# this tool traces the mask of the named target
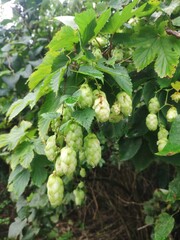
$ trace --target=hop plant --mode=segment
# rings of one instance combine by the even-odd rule
[[[97,48],[93,48],[92,51],[93,54],[97,60],[102,59],[103,58],[101,50]]]
[[[158,151],[162,151],[163,149],[166,145],[168,140],[167,138],[169,133],[168,132],[165,128],[164,126],[160,126],[160,128],[158,132],[158,142],[157,140]]]
[[[54,161],[57,155],[57,151],[58,149],[56,145],[56,137],[57,136],[54,135],[50,136],[47,140],[46,145],[44,151],[45,149],[45,153],[47,157],[50,161]]]
[[[95,111],[96,117],[99,122],[105,122],[109,120],[110,110],[109,104],[106,98],[106,97],[105,93],[99,90],[96,90],[92,93],[94,93],[94,97],[95,99],[94,103],[93,108]]]
[[[151,98],[148,104],[148,109],[150,113],[152,113],[156,114],[160,109],[160,104],[157,97],[152,97],[154,98]]]
[[[69,124],[65,130],[65,141],[68,146],[72,148],[77,152],[78,151],[82,148],[83,142],[83,136],[82,127],[78,124],[79,123],[73,122]]]
[[[173,122],[176,117],[177,117],[178,113],[176,107],[173,106],[167,111],[166,118],[168,122]]]
[[[118,93],[116,97],[118,102],[119,102],[121,110],[121,111],[126,117],[131,115],[132,111],[132,100],[130,96],[125,92],[121,92],[119,93]]]
[[[115,47],[112,51],[112,57],[115,58],[116,61],[119,61],[123,59],[123,54],[122,50],[116,47],[116,49]]]
[[[55,170],[58,175],[63,176],[61,175],[71,176],[74,172],[76,168],[77,164],[76,152],[70,147],[68,146],[66,146],[62,148],[60,152],[60,155],[57,159],[55,165]]]
[[[82,205],[83,202],[85,198],[85,194],[84,190],[77,188],[73,191],[73,192],[75,199],[75,204],[78,206]]]
[[[110,112],[109,121],[113,123],[117,123],[123,119],[123,113],[122,115],[120,105],[118,101],[115,101],[110,110]]]
[[[47,192],[48,198],[50,202],[53,207],[57,207],[57,206],[61,205],[63,199],[64,193],[64,187],[62,179],[54,173],[50,175],[47,182]]]
[[[84,152],[85,158],[88,164],[89,165],[94,168],[95,167],[97,166],[101,159],[101,148],[100,143],[98,139],[95,134],[91,133],[90,133],[85,137],[84,142]]]
[[[153,113],[149,113],[146,118],[146,124],[147,128],[151,131],[156,131],[156,130],[158,126],[158,122],[157,115]]]
[[[80,95],[78,101],[79,107],[82,108],[91,107],[93,104],[93,92],[89,85],[86,83],[85,83],[81,85],[80,90]]]
[[[83,168],[81,168],[80,171],[80,175],[83,179],[86,175],[86,170]]]
[[[178,91],[177,91],[171,95],[171,99],[177,103],[180,101],[180,92]]]

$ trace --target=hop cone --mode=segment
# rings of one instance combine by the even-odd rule
[[[85,198],[85,194],[83,190],[78,188],[76,188],[73,192],[75,199],[75,203],[77,206],[82,205],[83,202]]]
[[[69,125],[65,131],[65,140],[67,145],[72,148],[76,151],[78,151],[82,148],[83,140],[83,136],[82,127],[77,123],[74,122],[70,124]]]
[[[118,102],[119,102],[121,110],[121,111],[126,117],[131,115],[132,111],[132,100],[130,96],[125,92],[121,92],[119,93],[118,93],[116,97]]]
[[[93,92],[92,90],[87,83],[85,83],[81,85],[80,90],[80,94],[78,102],[80,108],[82,108],[91,107],[93,104]]]
[[[87,163],[92,167],[96,167],[101,159],[101,148],[100,143],[95,134],[91,133],[87,135],[84,140],[84,152]]]
[[[95,90],[94,93],[95,100],[94,103],[93,108],[95,111],[96,117],[99,122],[105,122],[109,120],[110,110],[109,104],[106,98],[106,96],[104,92],[97,90]]]
[[[57,150],[56,141],[56,137],[57,136],[53,135],[51,136],[47,139],[47,140],[45,148],[45,153],[47,157],[50,161],[54,161],[57,155]]]
[[[115,101],[110,110],[110,112],[109,121],[113,123],[117,123],[123,119],[123,113],[122,115],[120,105],[118,101]]]
[[[152,113],[156,114],[160,109],[160,104],[157,97],[152,97],[154,98],[151,98],[148,104],[148,109],[150,113]]]
[[[146,120],[146,124],[147,128],[151,131],[155,131],[156,130],[158,126],[158,122],[157,115],[152,113],[151,113],[147,115]]]
[[[47,192],[49,200],[52,206],[55,207],[61,205],[63,199],[64,193],[64,187],[62,179],[58,176],[54,175],[56,174],[51,174],[48,179],[47,184]]]
[[[167,111],[166,118],[168,122],[173,122],[173,120],[177,117],[178,113],[176,108],[174,107],[172,107]]]
[[[55,170],[58,175],[63,176],[61,175],[65,175],[69,176],[73,174],[76,168],[77,164],[76,152],[70,147],[69,146],[65,146],[65,147],[61,149],[60,155],[57,159],[55,165]]]

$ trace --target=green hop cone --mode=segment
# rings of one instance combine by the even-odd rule
[[[101,159],[101,148],[100,143],[98,139],[95,134],[91,133],[90,133],[85,137],[84,142],[84,150],[85,158],[88,164],[89,165],[94,168],[95,167],[97,166]]]
[[[167,138],[162,138],[157,141],[158,149],[159,152],[163,150],[166,145],[168,141]]]
[[[61,124],[65,123],[71,119],[72,114],[73,110],[68,106],[65,104],[61,104],[60,108],[57,110],[58,111],[56,112],[61,114]]]
[[[121,113],[121,109],[120,105],[118,101],[115,101],[110,110],[110,112],[109,121],[113,123],[117,123],[121,121],[123,118],[123,114]]]
[[[115,60],[116,61],[121,61],[123,58],[123,51],[120,49],[116,47],[116,49],[115,47],[112,51],[112,56]]]
[[[53,161],[54,161],[57,155],[57,151],[58,149],[56,145],[56,137],[57,136],[54,135],[50,136],[47,140],[46,145],[44,151],[45,149],[45,153],[48,159],[48,160]]]
[[[158,126],[158,122],[157,115],[153,113],[151,113],[147,115],[146,120],[146,124],[147,128],[151,131],[156,131],[156,130]]]
[[[78,151],[82,148],[83,142],[83,136],[82,127],[78,124],[79,123],[73,122],[69,124],[65,130],[65,141],[68,146],[72,148],[77,152]]]
[[[177,103],[180,101],[180,92],[178,91],[177,91],[171,95],[171,99]]]
[[[152,113],[156,114],[160,109],[160,105],[159,101],[157,97],[152,97],[154,98],[151,98],[148,104],[148,109],[150,113]]]
[[[97,48],[93,48],[92,51],[93,54],[97,61],[98,60],[99,60],[103,58],[101,50]]]
[[[89,85],[86,83],[85,83],[81,85],[80,90],[80,95],[78,100],[78,104],[80,108],[82,108],[91,107],[93,104],[93,92]]]
[[[80,171],[80,175],[82,178],[86,177],[86,170],[83,168],[81,168]]]
[[[159,131],[158,132],[158,138],[159,140],[165,138],[167,138],[169,133],[164,127],[165,126],[161,126]]]
[[[50,202],[53,207],[57,207],[57,206],[61,205],[63,199],[64,193],[64,187],[62,179],[58,176],[53,173],[53,174],[50,175],[47,182],[47,192],[48,198]]]
[[[132,100],[130,96],[125,92],[121,92],[119,93],[118,93],[116,97],[118,102],[119,102],[121,110],[121,111],[124,115],[125,116],[127,117],[131,115],[132,111]]]
[[[78,206],[82,205],[83,202],[85,198],[85,193],[82,189],[76,188],[73,192],[75,199],[75,204]]]
[[[166,118],[168,122],[173,122],[176,117],[177,117],[178,113],[176,108],[174,107],[172,107],[167,111]]]
[[[77,164],[76,152],[70,147],[68,146],[66,146],[62,148],[60,152],[60,156],[56,159],[55,167],[55,171],[58,175],[63,176],[61,175],[71,176],[74,172],[76,168]]]
[[[95,90],[94,92],[94,96],[95,100],[94,103],[93,108],[95,111],[96,117],[99,122],[105,122],[109,120],[110,110],[109,104],[106,98],[106,97],[105,93],[99,90]]]

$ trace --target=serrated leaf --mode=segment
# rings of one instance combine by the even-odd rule
[[[102,72],[96,69],[91,66],[81,66],[78,71],[78,73],[80,73],[84,75],[87,75],[95,79],[96,79],[96,78],[101,80],[103,83],[103,80],[104,76]]]
[[[93,120],[95,116],[95,112],[94,110],[90,108],[85,108],[87,109],[79,110],[78,110],[72,113],[72,115],[79,124],[84,127],[87,131],[88,133],[90,130],[90,128]]]
[[[95,35],[97,35],[105,25],[107,22],[111,14],[111,9],[107,9],[107,10],[103,12],[97,20],[97,24],[94,31],[95,33]]]
[[[180,81],[176,81],[175,83],[171,83],[171,85],[173,88],[174,89],[177,91],[179,91],[180,89]]]
[[[109,20],[105,26],[102,31],[104,33],[114,34],[119,28],[137,13],[141,12],[145,8],[146,4],[144,4],[135,10],[133,12],[133,9],[138,2],[138,0],[134,0],[134,1],[126,6],[122,11],[118,12],[115,13]]]
[[[66,69],[66,66],[62,67],[61,69],[54,73],[54,75],[52,77],[51,81],[51,85],[52,89],[55,93],[56,94],[58,93],[59,87],[61,83],[64,79],[64,75],[66,71],[67,67]]]
[[[22,121],[19,126],[14,126],[11,130],[7,137],[8,141],[8,148],[11,150],[13,150],[21,141],[26,135],[27,134],[26,130],[28,130],[32,125],[33,124],[27,121]]]
[[[157,154],[157,155],[164,156],[169,155],[173,155],[177,153],[180,153],[180,143],[179,139],[180,133],[180,116],[179,114],[173,122],[171,128],[169,132],[169,136],[168,141],[166,145],[162,151],[158,153]]]
[[[23,193],[25,189],[29,182],[30,178],[30,174],[29,170],[25,169],[21,169],[21,171],[12,178],[11,177],[11,181],[8,181],[10,182],[8,183],[12,185],[9,185],[9,190],[10,191],[14,192],[17,198]],[[15,170],[16,172],[16,169]]]
[[[34,147],[32,143],[26,141],[26,142],[21,143],[17,148],[13,155],[12,154],[11,166],[12,168],[16,167],[17,164],[22,164],[20,165],[24,168],[29,168],[30,166],[30,164],[34,157],[34,153],[33,151]]]
[[[174,226],[174,218],[167,213],[166,212],[162,212],[164,213],[161,213],[158,217],[157,221],[155,223],[155,227],[154,232],[155,230],[154,236],[154,240],[166,240],[167,236],[168,237],[172,230]]]
[[[157,53],[156,50],[155,45],[156,47],[156,39],[151,39],[151,41],[149,41],[149,46],[145,48],[143,46],[145,45],[143,45],[139,48],[136,49],[133,54],[133,60],[135,65],[137,69],[137,71],[140,71],[150,64],[155,58]]]
[[[38,126],[39,134],[42,140],[44,141],[46,137],[49,127],[50,123],[52,119],[48,117],[49,118],[43,118],[42,114],[50,112],[49,113],[55,112],[60,105],[60,99],[56,97],[56,95],[52,92],[47,95],[44,103],[41,108],[39,113]]]
[[[48,46],[52,51],[59,51],[63,49],[70,51],[74,49],[74,45],[79,42],[79,38],[78,33],[77,31],[68,26],[63,26],[60,31],[57,32],[51,41]]]
[[[35,185],[39,187],[46,181],[48,172],[47,171],[46,167],[51,163],[47,160],[47,158],[46,157],[41,155],[42,156],[36,156],[31,164],[32,170],[31,174],[32,180]]]
[[[38,66],[37,70],[31,74],[28,80],[28,85],[31,91],[32,90],[47,76],[47,75],[51,73],[51,69],[54,59],[56,59],[57,56],[60,55],[60,52],[50,51],[48,51],[46,55],[43,59],[42,63]]]
[[[8,145],[8,134],[1,134],[0,137],[0,148],[2,148]]]
[[[20,99],[13,103],[8,110],[6,115],[7,115],[9,121],[10,121],[15,117],[27,106],[32,104],[35,100],[36,95],[37,94],[29,92],[31,93],[29,93],[22,99]]]
[[[19,219],[21,218],[17,218],[16,217],[15,222],[11,223],[9,227],[8,234],[8,239],[17,239],[18,237],[22,232],[22,231],[27,224],[27,220],[26,218],[23,220]]]
[[[79,29],[81,36],[82,44],[85,45],[95,34],[96,20],[96,14],[94,10],[93,9],[89,9],[79,14],[76,14],[75,17],[75,21],[79,28]]]
[[[157,51],[158,55],[157,58],[155,62],[155,70],[157,73],[161,78],[165,77],[169,77],[172,78],[174,73],[175,73],[179,60],[179,54],[172,50],[171,42],[166,39],[167,38],[163,38],[159,40],[159,42]]]
[[[112,77],[116,82],[127,94],[131,95],[132,93],[132,83],[128,73],[125,67],[120,66],[116,65],[115,68],[110,68],[105,66],[101,64],[100,64],[96,67],[103,72],[104,72],[112,76]]]
[[[178,200],[180,200],[180,173],[179,171],[177,175],[169,184],[169,191],[167,197],[167,201],[171,202],[172,203],[173,203]]]

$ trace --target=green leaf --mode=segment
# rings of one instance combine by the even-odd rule
[[[53,63],[53,62],[60,53],[61,52],[49,51],[48,52],[44,58],[42,63],[39,65],[37,70],[31,74],[28,80],[28,83],[30,90],[33,90],[47,75],[51,73],[51,67]]]
[[[129,160],[135,156],[135,155],[138,151],[141,146],[142,142],[143,141],[139,138],[135,139],[122,139],[119,144],[120,157],[120,161],[124,161]]]
[[[85,108],[87,109],[79,110],[78,110],[74,112],[73,113],[72,115],[79,124],[84,127],[87,131],[88,133],[90,130],[90,128],[93,120],[95,116],[95,112],[94,110],[90,108]]]
[[[81,74],[89,76],[96,79],[96,78],[101,80],[103,83],[103,80],[104,76],[102,72],[96,69],[91,66],[81,66],[78,71],[78,73],[82,73]]]
[[[51,51],[58,51],[64,49],[68,51],[70,51],[74,49],[74,45],[79,42],[79,38],[78,33],[77,31],[68,26],[63,26],[60,31],[57,32],[51,41],[48,46],[49,47]]]
[[[51,113],[55,112],[60,105],[60,99],[52,92],[47,95],[43,105],[42,106],[39,112],[38,127],[40,138],[43,140],[45,140],[49,127],[51,120],[52,120],[51,117],[46,117],[46,116],[48,115],[42,115],[42,114],[47,113]],[[42,117],[45,116],[45,117],[46,118]]]
[[[14,192],[17,198],[23,193],[25,189],[29,182],[30,178],[30,174],[29,170],[21,168],[20,169],[18,165],[17,168],[13,171],[15,172],[14,174],[12,173],[14,175],[10,175],[9,181],[8,186],[9,184],[9,191]]]
[[[178,171],[177,175],[169,184],[169,191],[167,197],[167,201],[171,202],[172,203],[173,203],[178,200],[180,200],[180,172]]]
[[[107,22],[111,14],[111,9],[107,9],[107,10],[103,12],[97,20],[97,24],[94,31],[96,36],[101,30]]]
[[[54,75],[52,77],[51,81],[51,85],[52,89],[55,93],[57,95],[59,88],[59,87],[61,83],[64,79],[64,75],[66,71],[67,67],[65,66],[61,68],[61,69],[54,73]]]
[[[157,58],[155,62],[155,71],[157,72],[158,76],[162,78],[164,77],[168,77],[172,78],[176,70],[176,68],[179,62],[179,54],[172,49],[172,44],[169,40],[165,38],[161,38],[158,42],[159,43],[157,47],[157,54],[158,54]]]
[[[165,212],[161,213],[158,217],[157,222],[156,220],[155,227],[154,240],[166,240],[167,236],[168,237],[172,230],[174,226],[174,218],[167,213]]]
[[[11,223],[11,224],[9,228],[8,235],[8,239],[17,239],[20,234],[21,236],[22,232],[22,231],[27,224],[27,220],[26,218],[23,220],[22,220],[19,218],[15,218],[15,222]]]
[[[12,159],[11,166],[12,164],[13,168],[18,164],[22,164],[20,165],[24,168],[29,168],[30,166],[30,164],[34,157],[34,153],[33,151],[34,147],[32,143],[26,141],[26,142],[21,143],[17,148],[13,155],[11,159]],[[17,162],[16,163],[16,165],[14,165],[13,162]]]
[[[0,137],[0,148],[2,148],[8,145],[8,134],[1,134]]]
[[[115,13],[109,20],[102,31],[104,33],[114,34],[119,28],[137,13],[140,13],[145,8],[146,4],[144,4],[135,10],[133,10],[133,9],[138,2],[138,0],[134,0],[134,1],[126,6],[122,11],[118,12]]]
[[[172,22],[173,25],[176,26],[180,27],[180,16],[178,17],[173,19]]]
[[[23,121],[21,122],[19,128],[18,126],[14,126],[11,130],[7,137],[8,141],[8,148],[11,150],[13,150],[21,141],[27,134],[26,130],[30,128],[33,125],[29,122],[27,121]]]
[[[180,153],[180,143],[179,139],[180,133],[180,116],[179,114],[173,122],[171,128],[169,132],[169,136],[168,141],[166,145],[162,151],[156,154],[161,156],[172,155],[178,153]]]
[[[105,66],[101,64],[100,64],[96,67],[100,70],[112,76],[112,77],[116,82],[127,94],[131,95],[132,93],[132,83],[128,73],[125,67],[120,66],[116,65],[115,68],[110,68]]]
[[[140,48],[137,48],[133,54],[133,60],[138,72],[140,71],[150,64],[155,58],[157,53],[156,48],[156,43],[157,39],[152,38],[151,41],[149,38],[149,46],[145,46],[145,48],[143,44]]]
[[[19,99],[11,105],[9,109],[8,110],[6,115],[7,115],[9,121],[10,121],[15,117],[27,106],[32,104],[35,100],[36,94],[31,92],[27,94],[23,99]]]
[[[39,155],[35,157],[31,164],[32,170],[31,174],[32,180],[35,185],[39,187],[45,182],[47,178],[48,172],[46,168],[46,167],[51,164],[50,163],[45,156]]]
[[[83,46],[92,38],[95,34],[96,20],[96,14],[94,10],[93,9],[89,9],[79,14],[75,14],[75,21],[79,28],[80,34],[81,34],[81,38]]]

